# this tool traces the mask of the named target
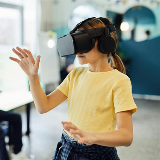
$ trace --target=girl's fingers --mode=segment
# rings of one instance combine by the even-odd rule
[[[18,47],[15,48],[24,56],[22,57],[28,57],[28,56],[23,49],[22,49]]]
[[[25,49],[22,49],[29,55],[27,56],[34,59],[33,55],[32,54],[29,50]]]
[[[22,53],[20,53],[16,50],[13,48],[12,51],[21,59],[25,58],[20,54]]]
[[[38,56],[36,57],[35,66],[39,68],[40,56]]]
[[[71,129],[77,129],[73,126],[70,126],[66,124],[64,124],[63,127],[67,130],[69,131]]]
[[[85,138],[82,138],[78,140],[78,142],[79,144],[84,143],[85,143]]]
[[[77,129],[77,127],[72,124],[68,123],[65,123],[62,125],[68,129]]]
[[[71,129],[70,133],[72,134],[76,134],[81,135],[81,132],[78,130],[73,130]]]
[[[21,61],[16,58],[10,57],[9,56],[10,59],[18,63]]]
[[[70,122],[68,122],[62,121],[62,124],[65,124],[74,126],[76,125],[74,125]]]

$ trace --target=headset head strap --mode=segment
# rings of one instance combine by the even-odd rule
[[[76,25],[74,29],[70,31],[70,34],[74,33],[82,24],[91,19],[95,18],[97,17],[91,17],[93,18],[84,19],[86,20],[82,21]]]
[[[116,31],[115,24],[110,23],[108,19],[101,17],[98,18],[108,27],[110,32]]]
[[[110,23],[108,19],[101,17],[97,18],[99,19],[104,23],[106,27],[108,27],[110,32],[116,31],[115,25]],[[75,26],[73,30],[70,31],[70,34],[73,34],[81,25],[87,21],[92,19],[97,17],[90,17],[92,18],[88,18],[83,21],[82,21]]]

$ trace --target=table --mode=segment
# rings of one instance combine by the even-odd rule
[[[16,90],[11,90],[13,91],[8,91],[0,92],[0,110],[6,111],[10,111],[15,109],[24,105],[26,105],[27,124],[27,128],[26,135],[29,135],[30,131],[30,113],[31,103],[33,102],[33,98],[31,92],[32,91]]]

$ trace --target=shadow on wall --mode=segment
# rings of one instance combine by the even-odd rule
[[[158,37],[156,38],[151,40],[147,40],[140,42],[136,42],[132,40],[127,40],[122,42],[123,47],[125,48],[126,52],[129,56],[131,58],[129,70],[129,76],[131,80],[133,88],[133,93],[136,94],[158,95],[160,95],[160,37]]]

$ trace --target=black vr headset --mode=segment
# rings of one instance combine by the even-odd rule
[[[110,33],[116,30],[113,24],[109,24],[111,23],[105,18],[100,17],[99,19],[105,24],[105,27],[101,28],[96,28],[81,30],[77,30],[80,26],[81,25],[92,18],[89,18],[77,24],[75,28],[71,31],[70,30],[70,34],[64,36],[57,39],[57,46],[59,54],[62,57],[76,54],[80,54],[88,52],[94,47],[96,39],[97,38],[99,37],[98,44],[98,49],[101,53],[106,54],[114,51],[115,47],[115,42],[114,38],[110,35]],[[92,17],[94,18],[96,17]]]

